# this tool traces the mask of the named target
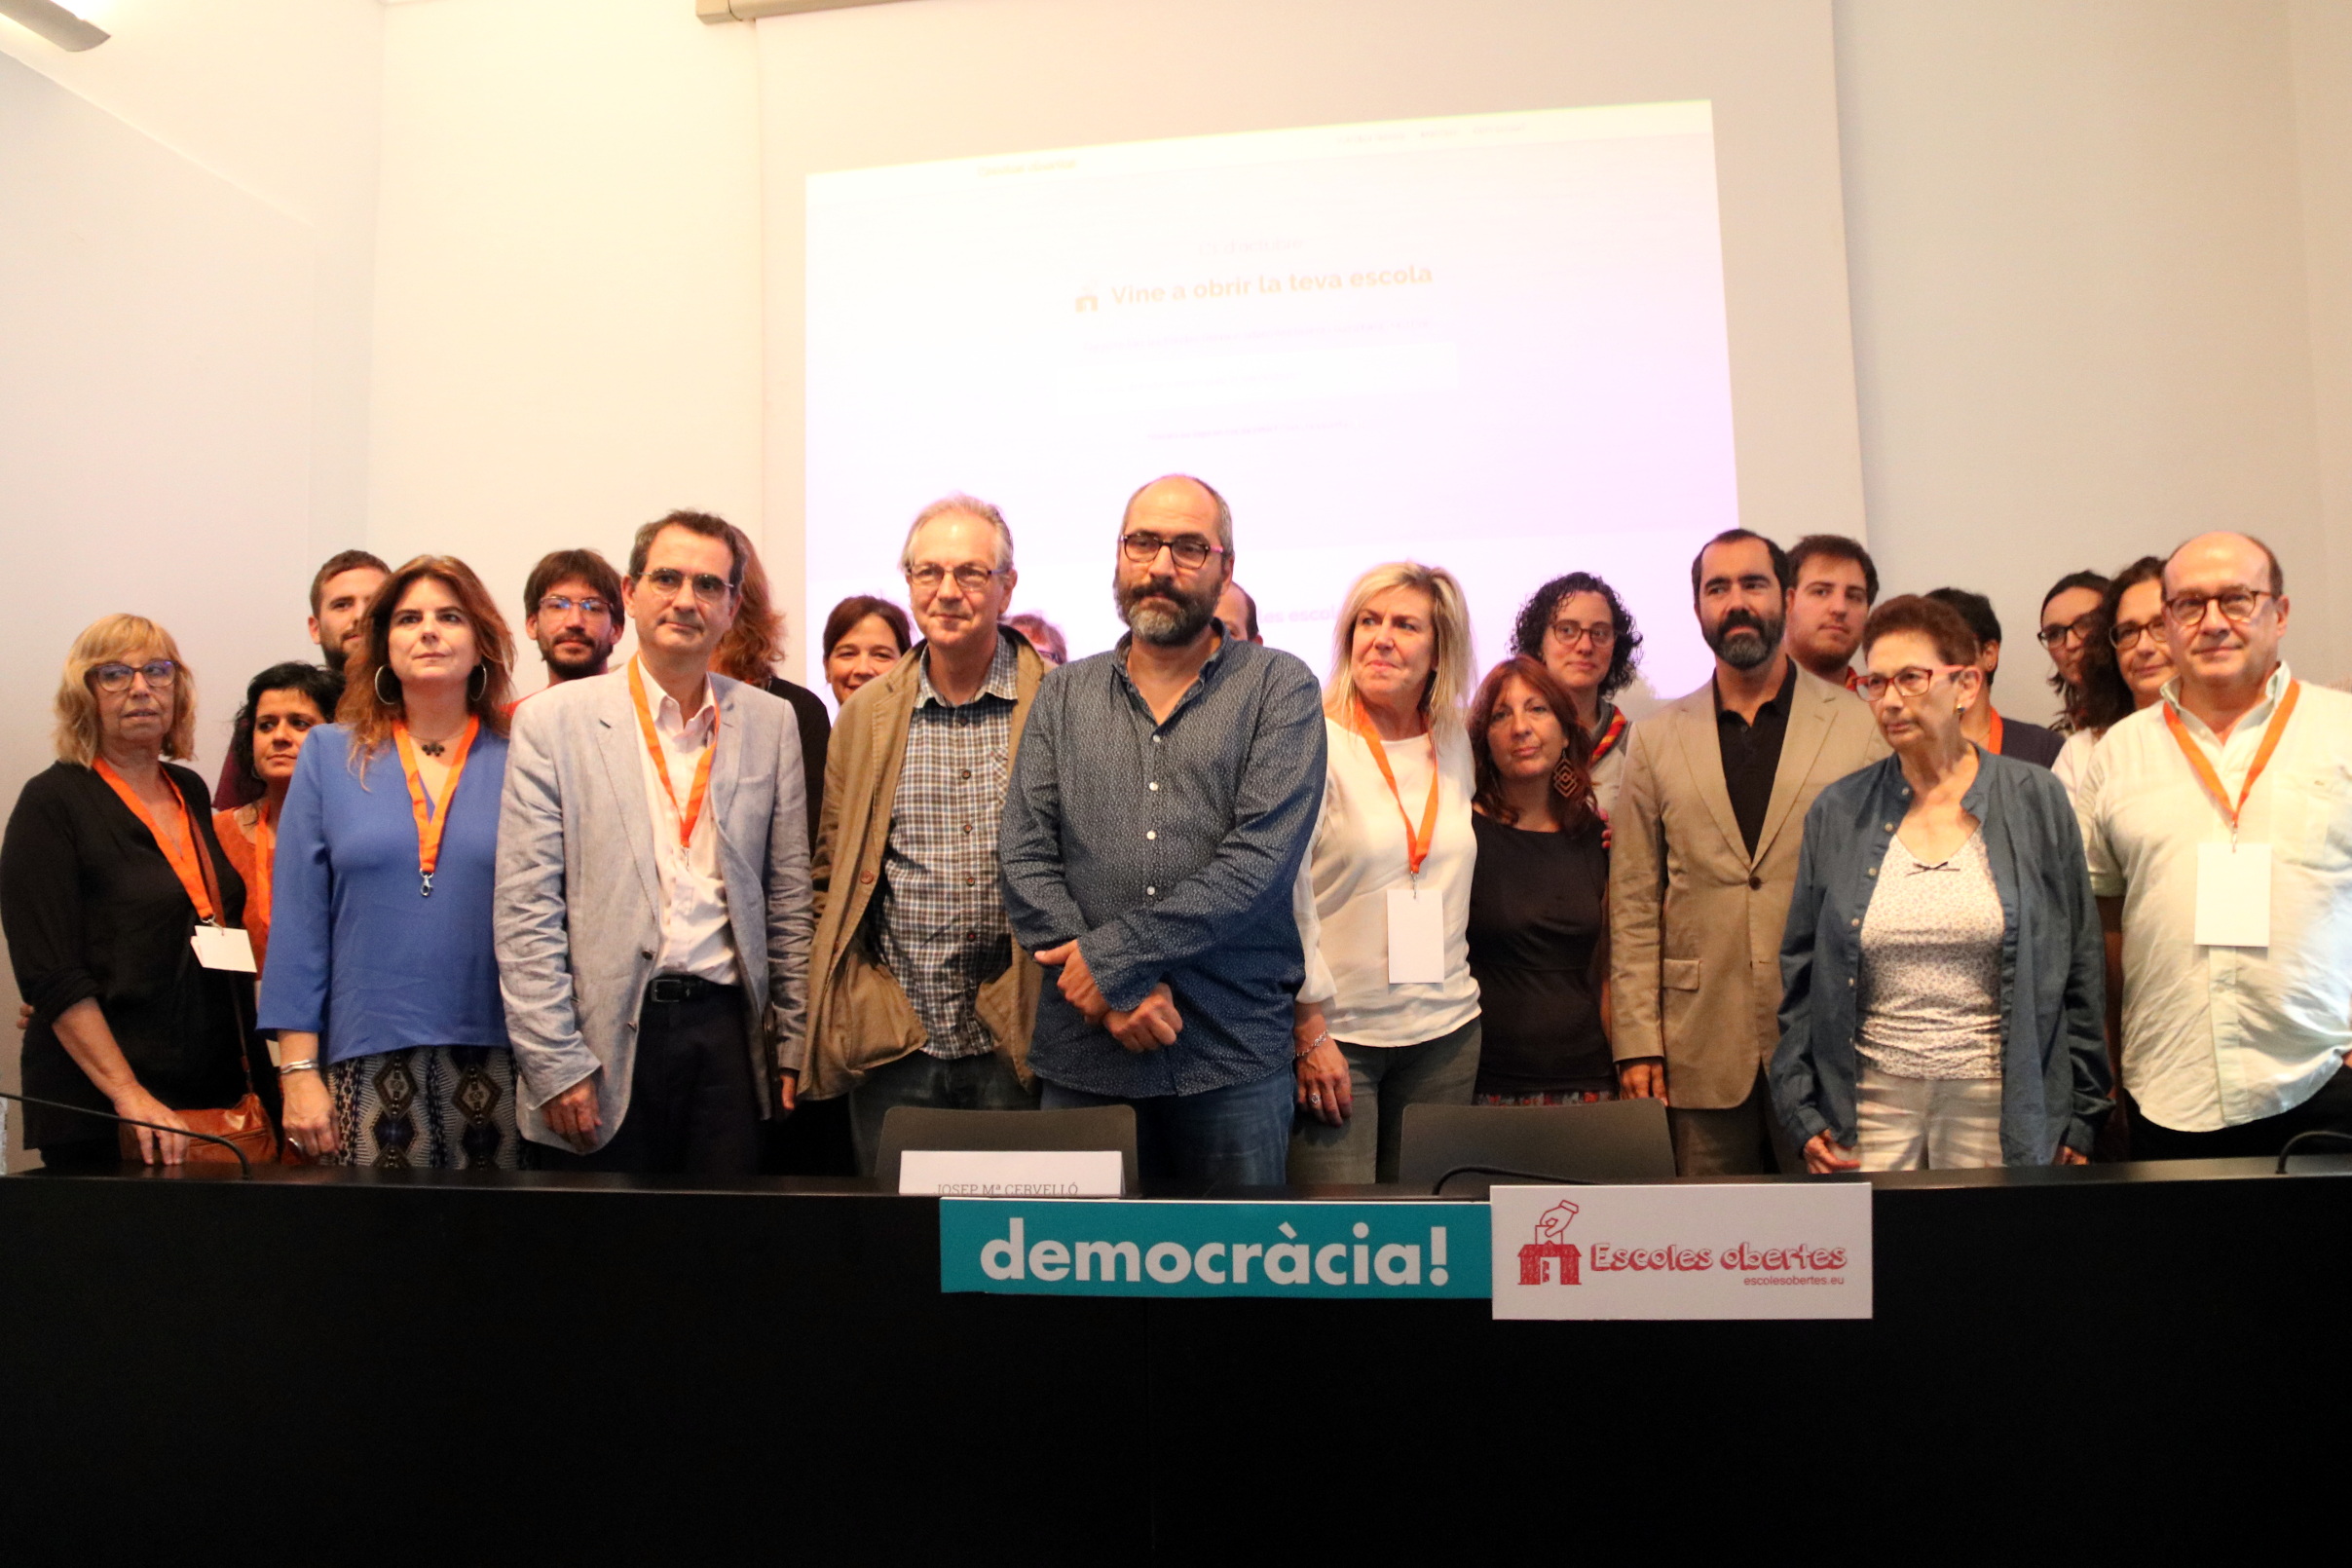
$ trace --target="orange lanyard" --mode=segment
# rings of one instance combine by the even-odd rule
[[[1360,701],[1354,711],[1355,729],[1366,742],[1403,820],[1407,835],[1409,873],[1416,877],[1432,847],[1439,802],[1439,770],[1434,732],[1430,734],[1432,774],[1428,798],[1418,831],[1403,804],[1393,769],[1386,756],[1385,745]]]
[[[2274,712],[2234,805],[2215,767],[2187,732],[2173,702],[2167,698],[2163,704],[2166,724],[2197,775],[2220,806],[2230,828],[2234,845],[2241,814],[2256,783],[2267,765],[2281,740],[2299,696],[2299,681],[2291,682]]]
[[[2004,731],[2004,724],[2001,716],[1988,704],[1989,718],[1989,736],[1986,750],[1993,755],[2002,755],[2002,743]]]
[[[253,837],[254,856],[254,874],[248,899],[248,924],[267,925],[270,915],[276,830],[266,800],[257,803]]]
[[[393,731],[417,827],[422,896],[429,897],[440,846],[448,816],[472,744],[480,726],[479,716],[471,716],[456,745],[438,812],[434,810],[425,790],[409,729],[403,721],[394,721]]]
[[[1613,712],[1611,721],[1599,739],[1593,746],[1588,757],[1588,765],[1595,765],[1605,757],[1618,745],[1629,726],[1623,710]]]
[[[712,765],[717,745],[719,718],[714,701],[710,733],[697,763],[686,806],[680,808],[667,763],[648,703],[639,662],[632,658],[627,672],[643,740],[679,821],[679,841],[682,848],[688,848],[706,801]]]
[[[182,832],[179,848],[175,848],[136,792],[102,757],[94,761],[94,768],[150,834],[169,863],[194,908],[205,921],[217,923],[217,916],[197,858],[201,850],[186,804],[167,773],[164,780],[171,790]]]

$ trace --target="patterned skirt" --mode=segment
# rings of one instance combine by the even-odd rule
[[[1474,1095],[1474,1103],[1484,1105],[1537,1106],[1592,1103],[1614,1101],[1619,1098],[1615,1090],[1586,1090],[1504,1093],[1481,1093]]]
[[[334,1163],[380,1168],[518,1169],[521,1143],[516,1131],[512,1058],[506,1050],[469,1045],[411,1048],[343,1061],[328,1069],[340,1152]]]

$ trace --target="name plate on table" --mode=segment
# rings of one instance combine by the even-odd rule
[[[902,1154],[898,1192],[903,1195],[931,1195],[968,1197],[1119,1197],[1123,1191],[1123,1158],[1117,1150],[978,1151],[908,1150]]]
[[[1468,1203],[1188,1202],[1184,1201],[1042,1202],[950,1199],[940,1205],[942,1291],[1119,1296],[1287,1296],[1295,1298],[1483,1299],[1489,1291],[1487,1208]]]
[[[1858,1182],[1594,1186],[1496,1186],[1491,1190],[1493,1314],[1496,1319],[1691,1320],[1871,1318],[1873,1309],[1871,1187]]]

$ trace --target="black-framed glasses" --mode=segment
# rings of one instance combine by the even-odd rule
[[[959,565],[952,570],[934,564],[927,564],[906,570],[905,574],[911,585],[927,594],[935,593],[949,577],[952,577],[959,589],[968,594],[978,594],[1003,570],[971,564]]]
[[[2117,622],[2109,629],[2109,640],[2118,653],[2128,650],[2140,641],[2143,636],[2152,636],[2157,632],[2158,619],[2136,622]]]
[[[2268,591],[2238,587],[2211,595],[2190,593],[2168,598],[2163,605],[2165,616],[2181,630],[2193,630],[2205,622],[2209,606],[2219,606],[2224,618],[2234,624],[2243,624],[2255,616],[2262,599],[2278,597]]]
[[[1877,703],[1891,690],[1900,694],[1914,697],[1924,694],[1938,675],[1952,674],[1972,666],[1960,665],[1909,666],[1889,676],[1873,673],[1856,677],[1854,690],[1866,702]]]
[[[1581,640],[1587,640],[1595,652],[1606,652],[1612,649],[1617,639],[1617,631],[1612,621],[1582,624],[1573,620],[1562,619],[1550,622],[1549,630],[1565,647],[1573,647]]]
[[[95,666],[91,672],[92,681],[100,691],[119,692],[129,690],[135,677],[143,677],[151,690],[160,691],[172,689],[176,679],[177,667],[171,659],[155,659],[136,666],[119,662],[111,662]]]
[[[717,575],[708,573],[687,574],[673,568],[656,568],[645,572],[639,579],[665,597],[677,598],[690,586],[697,599],[718,602],[736,591],[736,584]]]
[[[599,596],[586,596],[576,599],[565,595],[550,595],[540,599],[537,608],[540,614],[559,616],[568,614],[577,608],[582,615],[590,616],[612,616],[614,606]],[[649,580],[653,576],[648,573]]]
[[[1195,535],[1180,536],[1173,539],[1150,531],[1137,530],[1123,535],[1120,541],[1125,558],[1133,564],[1147,565],[1153,563],[1163,548],[1167,550],[1177,567],[1188,572],[1204,567],[1212,556],[1225,553],[1222,547]]]
[[[2096,632],[2099,616],[2097,612],[2091,612],[2065,623],[2052,623],[2041,628],[2037,635],[2040,642],[2048,649],[2054,650],[2063,644],[2087,642]]]

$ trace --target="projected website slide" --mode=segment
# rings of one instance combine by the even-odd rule
[[[905,596],[895,558],[907,523],[926,501],[961,489],[1001,505],[1016,536],[1020,580],[1013,608],[1040,612],[1067,632],[1073,657],[1112,646],[1121,631],[1110,589],[1119,508],[1139,483],[1169,470],[1198,473],[1224,493],[1236,512],[1236,577],[1257,599],[1264,637],[1326,673],[1338,602],[1359,570],[1404,556],[1452,569],[1471,598],[1480,670],[1503,655],[1516,607],[1547,577],[1581,568],[1609,578],[1654,636],[1644,655],[1648,685],[1670,696],[1703,680],[1708,658],[1690,622],[1687,561],[1705,537],[1736,521],[1732,420],[1710,108],[1702,102],[1582,108],[1222,135],[810,175],[806,189],[806,625],[850,592]]]

